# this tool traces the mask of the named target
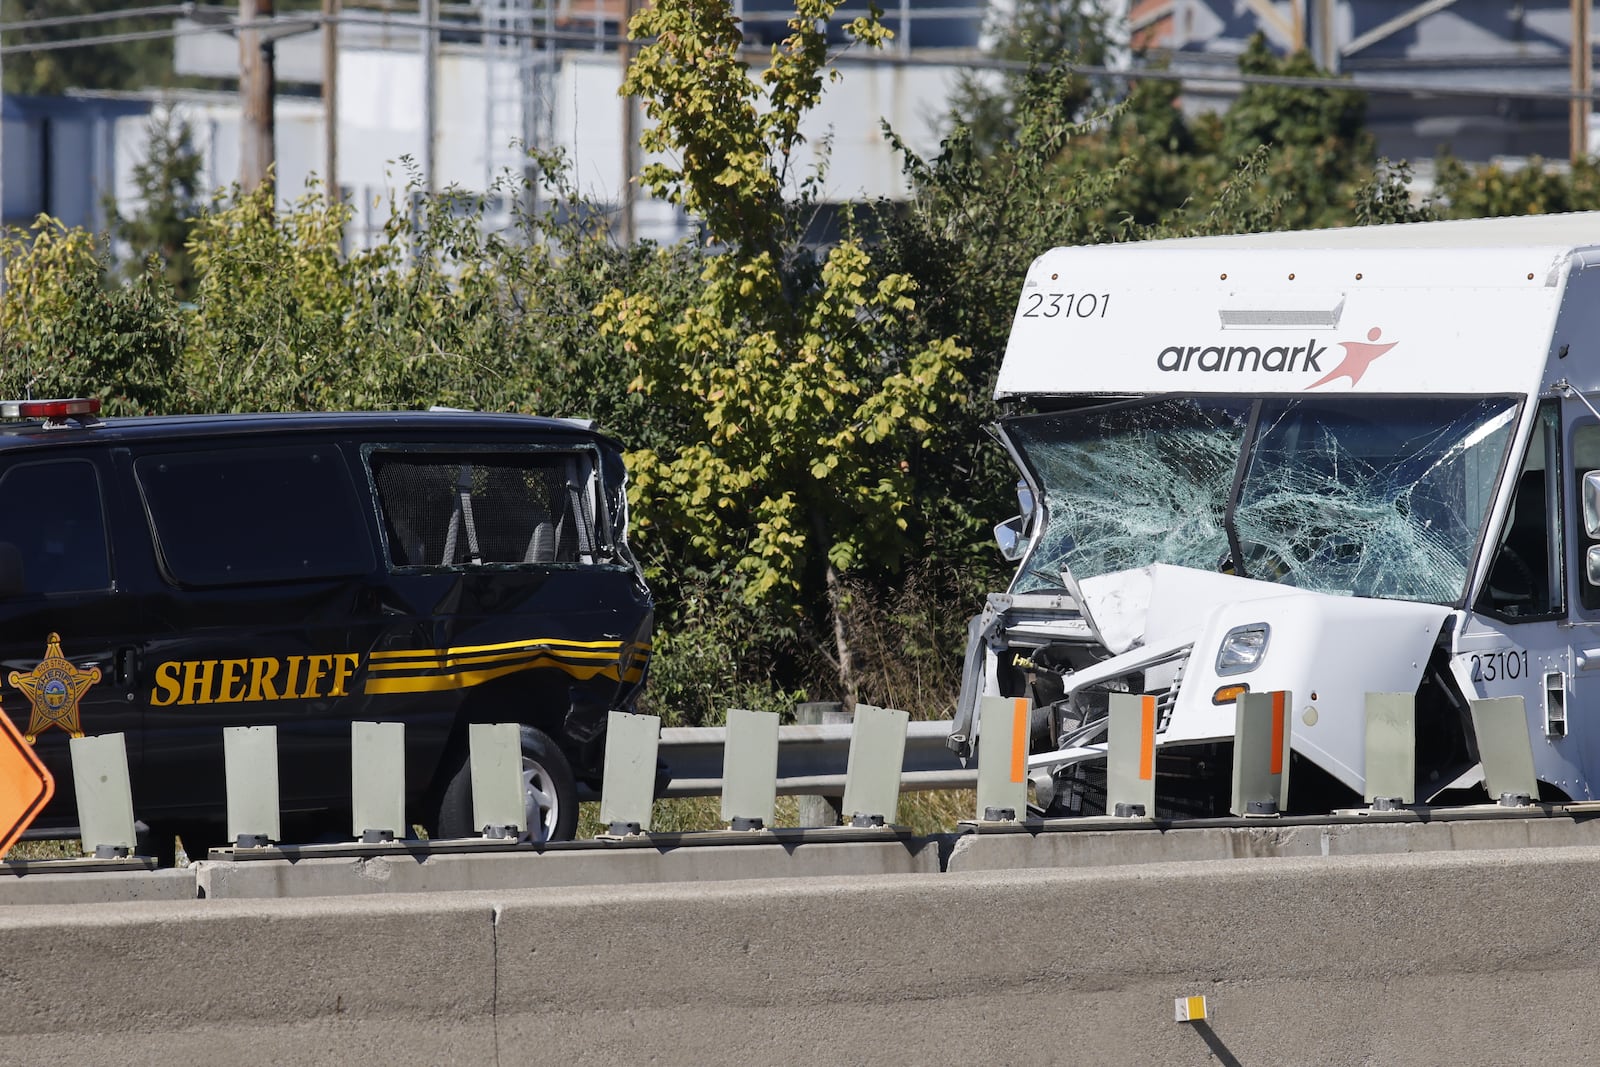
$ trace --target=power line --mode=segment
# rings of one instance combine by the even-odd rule
[[[97,35],[67,40],[21,43],[0,47],[0,57],[240,30],[277,30],[277,36],[314,31],[325,22],[356,26],[376,26],[391,30],[440,30],[457,34],[504,37],[545,42],[616,46],[622,38],[618,33],[488,27],[478,23],[432,20],[425,24],[414,18],[401,20],[383,15],[345,14],[331,18],[314,14],[276,18]],[[1600,89],[1585,93],[1566,90],[1513,87],[1473,87],[1385,79],[1361,81],[1313,77],[1167,69],[1150,67],[1116,68],[1099,65],[1060,63],[1059,68],[1076,75],[1130,82],[1144,80],[1223,85],[1264,86],[1322,91],[1353,91],[1369,95],[1521,100],[1569,103],[1574,100],[1600,100]],[[858,50],[836,53],[831,62],[908,67],[951,67],[1006,73],[1024,73],[1041,65],[955,50],[937,56]],[[740,50],[742,58],[761,60],[771,55],[768,47],[748,46]],[[179,10],[192,9],[192,5],[168,5]]]
[[[106,21],[191,14],[195,8],[194,3],[182,3],[64,16],[57,16],[0,24],[0,33],[7,33],[64,26],[80,25]]]

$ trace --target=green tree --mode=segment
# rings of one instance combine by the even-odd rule
[[[1022,0],[990,11],[985,29],[995,42],[990,55],[1004,64],[999,72],[965,73],[958,79],[949,106],[969,138],[980,151],[988,151],[1016,138],[1020,125],[1026,123],[1030,97],[1036,95],[1041,77],[1047,78],[1056,97],[1053,107],[1062,113],[1085,117],[1103,109],[1111,102],[1106,85],[1069,72],[1068,65],[1099,66],[1110,56],[1110,18],[1101,5],[1073,0]]]
[[[1446,215],[1456,218],[1491,217],[1600,209],[1600,166],[1592,156],[1570,167],[1550,166],[1536,156],[1521,167],[1510,167],[1497,163],[1474,168],[1446,154],[1436,161],[1435,189]]]
[[[68,89],[138,89],[172,82],[172,44],[167,38],[98,45],[25,51],[5,57],[4,92],[58,96]],[[4,38],[7,48],[68,42],[83,38],[162,29],[171,24],[169,15],[163,19],[143,18],[60,24],[12,31]],[[0,4],[0,21],[15,23],[113,12],[128,6],[115,0],[3,0]]]
[[[189,300],[194,294],[196,276],[189,240],[203,205],[199,189],[203,160],[194,143],[188,123],[168,110],[159,110],[149,122],[146,156],[132,168],[132,176],[142,205],[137,215],[123,216],[108,197],[109,230],[113,240],[127,247],[123,276],[132,279],[146,272],[152,259],[180,300]]]
[[[31,230],[0,233],[0,258],[5,262],[6,298],[0,305],[0,394],[8,397],[99,396],[109,414],[146,414],[170,410],[186,337],[185,324],[168,285],[158,272],[143,273],[124,285],[108,287],[101,283],[106,264],[90,235],[42,217]]]
[[[784,195],[801,120],[836,73],[827,68],[827,31],[837,9],[832,0],[798,0],[786,35],[755,78],[738,56],[743,38],[726,0],[665,0],[634,17],[629,34],[648,40],[628,72],[622,91],[639,97],[653,125],[641,139],[646,150],[666,157],[644,168],[643,184],[704,222],[707,241],[723,250],[706,257],[693,300],[675,307],[649,291],[616,289],[595,309],[606,335],[621,338],[637,370],[633,385],[683,435],[672,454],[646,448],[630,453],[636,513],[647,537],[673,539],[677,555],[739,592],[746,604],[773,610],[810,610],[832,621],[832,660],[842,696],[853,702],[858,685],[845,618],[845,576],[858,570],[897,568],[927,522],[913,472],[926,451],[938,451],[949,413],[962,406],[964,349],[948,338],[918,337],[916,286],[905,273],[884,271],[856,235],[815,256],[799,244],[800,226]],[[853,19],[844,30],[857,46],[876,47],[888,33],[871,15]]]
[[[1277,228],[1328,226],[1347,219],[1355,190],[1369,175],[1374,159],[1373,140],[1365,128],[1365,96],[1354,88],[1335,88],[1332,78],[1327,88],[1312,90],[1277,85],[1246,84],[1225,112],[1215,144],[1204,146],[1225,162],[1247,158],[1262,145],[1271,153],[1260,179],[1258,197],[1274,201]],[[1308,53],[1302,50],[1281,58],[1271,51],[1259,33],[1252,38],[1238,62],[1241,74],[1318,79],[1323,76]]]

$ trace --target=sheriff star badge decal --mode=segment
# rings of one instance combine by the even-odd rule
[[[31,745],[39,734],[51,726],[58,726],[74,738],[84,736],[80,723],[79,702],[88,689],[102,678],[99,668],[80,669],[63,656],[58,633],[51,632],[49,636],[45,657],[33,670],[25,674],[18,671],[10,672],[8,681],[28,697],[33,707],[28,727],[24,733],[24,740]]]

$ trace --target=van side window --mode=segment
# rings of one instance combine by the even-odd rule
[[[374,566],[370,536],[352,479],[340,453],[332,446],[233,449],[212,447],[208,451],[147,455],[137,458],[134,469],[165,569],[174,582],[189,586],[215,586],[370,574]]]
[[[384,449],[370,452],[368,459],[380,506],[390,562],[393,567],[458,567],[487,565],[591,563],[595,560],[603,534],[595,520],[593,459],[585,453],[544,451],[451,453]]]
[[[8,469],[0,479],[0,493],[7,504],[0,512],[0,595],[106,590],[111,584],[103,506],[98,477],[92,464],[82,459],[22,464]]]
[[[1600,539],[1588,538],[1586,527],[1581,517],[1584,497],[1584,483],[1586,474],[1600,469],[1600,425],[1590,424],[1577,426],[1572,435],[1572,464],[1574,475],[1572,483],[1580,514],[1576,532],[1577,551],[1576,562],[1580,577],[1579,585],[1580,601],[1585,609],[1600,610],[1600,587],[1582,578],[1586,573],[1586,560],[1590,548],[1600,544]]]
[[[1519,474],[1510,507],[1478,607],[1485,612],[1510,621],[1554,617],[1564,613],[1564,579],[1560,425],[1559,408],[1552,402],[1542,404],[1524,464]]]

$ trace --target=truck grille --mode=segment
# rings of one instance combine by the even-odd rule
[[[1157,735],[1165,732],[1177,702],[1188,660],[1187,655],[1178,665],[1169,688],[1157,698]]]

